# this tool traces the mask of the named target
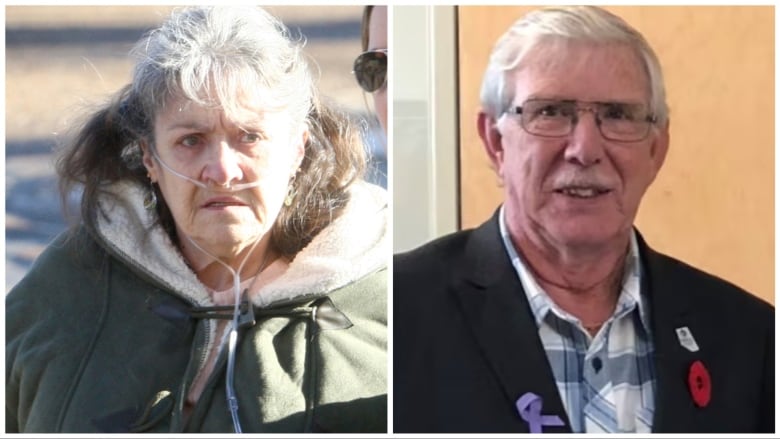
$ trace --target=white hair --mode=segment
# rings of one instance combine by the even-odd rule
[[[511,103],[514,91],[507,79],[508,74],[521,67],[526,56],[536,47],[558,41],[581,41],[596,44],[625,44],[635,52],[641,62],[649,82],[650,109],[662,125],[668,118],[668,109],[661,65],[655,53],[643,36],[619,17],[603,9],[591,6],[544,8],[531,12],[514,23],[505,34],[498,39],[493,50],[483,79],[480,96],[483,110],[495,117],[499,117]]]
[[[171,97],[180,97],[202,105],[220,108],[237,121],[242,108],[249,102],[261,98],[271,108],[288,110],[293,122],[302,123],[311,109],[314,90],[313,82],[302,49],[303,43],[291,39],[285,26],[268,12],[256,7],[208,6],[179,9],[159,28],[152,31],[138,42],[132,52],[138,59],[134,71],[130,93],[139,99],[142,112],[147,115],[156,114]],[[248,96],[241,93],[255,93]]]

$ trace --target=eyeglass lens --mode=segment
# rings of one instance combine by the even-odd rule
[[[542,136],[564,136],[570,134],[579,119],[579,112],[588,111],[594,113],[601,133],[607,139],[623,141],[636,141],[641,140],[647,136],[653,120],[642,104],[614,102],[600,103],[579,103],[575,101],[545,100],[527,100],[520,109],[522,125],[529,133]]]
[[[370,51],[362,54],[357,57],[354,62],[353,69],[357,82],[364,91],[369,92],[373,92],[378,90],[385,85],[387,68],[387,54],[382,51]]]

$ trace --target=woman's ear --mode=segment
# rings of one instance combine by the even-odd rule
[[[303,159],[305,155],[306,146],[309,141],[310,134],[308,128],[304,128],[301,134],[300,140],[297,144],[295,150],[295,155],[293,158],[293,162],[292,175],[294,175],[300,167],[302,163]]]
[[[158,179],[158,169],[150,148],[152,147],[145,141],[140,141],[139,144],[142,151],[142,162],[148,173],[152,182],[156,182]]]

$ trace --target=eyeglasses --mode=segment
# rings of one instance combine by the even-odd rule
[[[530,134],[542,137],[564,137],[570,134],[579,120],[579,112],[586,111],[593,113],[601,135],[608,140],[627,142],[635,142],[643,140],[648,136],[651,126],[657,122],[657,117],[648,111],[645,105],[633,103],[609,102],[580,102],[572,100],[529,99],[520,106],[510,108],[504,113],[520,115],[521,127]]]
[[[367,51],[359,55],[355,60],[353,66],[353,72],[358,83],[363,90],[370,93],[378,90],[386,85],[388,49],[378,49],[377,50]]]

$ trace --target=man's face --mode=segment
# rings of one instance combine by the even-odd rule
[[[490,118],[482,114],[480,120],[482,137],[505,188],[505,206],[508,226],[513,236],[529,233],[548,242],[571,247],[599,246],[616,239],[625,238],[633,223],[642,197],[663,163],[668,145],[668,126],[653,126],[647,138],[636,142],[607,141],[602,135],[591,112],[581,111],[573,131],[568,136],[552,138],[528,134],[520,124],[520,115],[508,114],[499,117],[496,126],[491,130],[486,123]],[[508,77],[509,84],[515,91],[511,106],[520,106],[528,99],[557,99],[587,102],[627,102],[649,104],[648,79],[636,55],[626,46],[571,43],[567,45],[539,46],[530,53],[523,67]],[[494,147],[487,145],[492,136]]]

